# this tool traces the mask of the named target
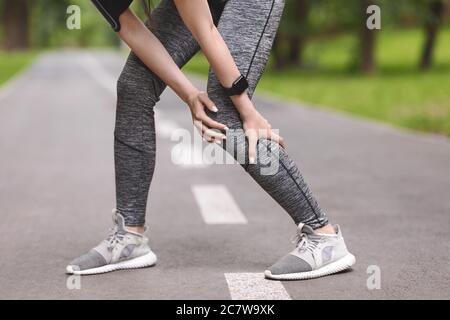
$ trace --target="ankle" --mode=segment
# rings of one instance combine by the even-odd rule
[[[328,224],[320,228],[313,230],[317,233],[326,234],[336,234],[335,228],[330,224]]]
[[[145,231],[145,227],[143,226],[126,226],[127,231],[133,232],[134,233],[143,234]]]

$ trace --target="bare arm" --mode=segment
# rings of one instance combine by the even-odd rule
[[[225,42],[213,22],[209,7],[207,0],[174,0],[177,8],[182,19],[197,41],[221,84],[225,87],[231,87],[232,83],[239,77],[240,73],[230,52]],[[249,140],[249,153],[250,163],[254,162],[256,158],[256,147],[258,138],[266,138],[274,140],[284,146],[283,138],[273,133],[270,124],[256,110],[253,104],[247,94],[240,94],[242,95],[230,97],[233,103],[240,114]]]
[[[176,6],[183,20],[199,44],[208,61],[222,85],[226,87],[231,87],[232,83],[240,76],[240,72],[237,67],[233,58],[226,44],[214,24],[208,5],[207,0],[191,0],[187,1],[181,0],[175,0]],[[241,95],[232,97],[233,102],[238,110],[241,114],[246,112],[248,108],[254,107],[247,95]]]
[[[211,128],[224,129],[225,125],[219,123],[209,118],[204,111],[205,106],[212,111],[216,112],[218,110],[204,92],[200,92],[189,80],[178,67],[162,44],[154,34],[150,32],[140,19],[128,8],[120,17],[120,22],[122,26],[119,35],[122,39],[149,69],[151,70],[163,81],[185,102],[189,105],[194,121],[200,121],[208,126],[201,129],[203,134],[207,131],[208,135],[214,137],[223,137],[223,135],[209,131]]]
[[[154,34],[150,32],[140,19],[136,17],[132,11],[128,8],[120,17],[120,21],[122,26],[119,35],[146,66],[161,78],[168,86],[172,88],[183,101],[188,102],[190,96],[194,96],[198,91],[196,87],[192,84],[180,70],[164,47]]]

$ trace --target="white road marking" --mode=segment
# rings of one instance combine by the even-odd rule
[[[172,148],[171,155],[172,161],[177,165],[184,168],[204,168],[210,165],[204,162],[203,156],[202,149],[195,148],[192,144],[187,145],[182,143],[177,145]]]
[[[216,144],[209,144],[205,147],[206,144],[193,125],[191,130],[183,129],[171,131],[170,139],[176,144],[172,147],[171,154],[171,159],[174,164],[186,168],[203,168],[209,166],[214,163],[214,159],[211,158],[211,153],[213,149],[216,153],[222,151],[215,148],[221,148]]]
[[[210,224],[247,224],[247,220],[239,208],[232,196],[224,185],[192,185],[191,189],[198,204],[205,223]]]
[[[116,85],[117,79],[110,74],[99,62],[99,61],[89,54],[85,54],[79,61],[79,63],[88,74],[101,86],[109,92],[115,96],[116,94]]]
[[[101,86],[107,91],[115,96],[117,91],[116,87],[117,79],[108,72],[96,58],[89,54],[85,54],[79,61],[80,64],[87,73]],[[172,132],[180,127],[177,123],[171,120],[166,118],[161,110],[155,111],[156,124],[158,129],[157,132],[161,137],[165,138],[170,139]]]
[[[114,96],[116,96],[116,87],[117,79],[106,70],[98,60],[90,54],[84,54],[78,61],[85,71],[102,87],[108,92]],[[173,149],[171,154],[177,156],[175,163],[177,165],[184,168],[203,168],[209,166],[213,162],[208,159],[204,160],[203,149],[192,146],[188,147],[178,145],[175,153]],[[182,127],[177,123],[165,115],[164,111],[155,108],[155,118],[156,132],[159,137],[166,139],[171,139],[174,132]]]
[[[180,127],[176,122],[172,120],[167,118],[164,113],[164,112],[158,109],[156,110],[155,108],[155,124],[157,127],[157,132],[160,137],[167,139],[171,139],[172,133],[176,130],[180,128]]]
[[[232,300],[291,300],[291,298],[280,281],[266,280],[263,273],[225,273],[225,277],[227,282]]]

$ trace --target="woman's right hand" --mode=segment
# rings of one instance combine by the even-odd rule
[[[249,164],[256,164],[257,148],[258,140],[262,138],[263,139],[271,140],[279,144],[282,148],[286,148],[284,141],[284,139],[272,130],[272,127],[268,121],[257,111],[253,105],[240,114],[241,118],[243,122],[243,127],[246,135],[248,139],[249,147],[248,151],[249,155]]]
[[[206,92],[198,91],[190,96],[187,100],[187,103],[190,109],[194,125],[198,130],[201,135],[206,141],[219,143],[227,137],[223,134],[217,130],[223,131],[228,129],[225,125],[218,122],[212,119],[207,115],[205,111],[205,107],[213,112],[218,112],[218,110],[214,103],[208,96]]]

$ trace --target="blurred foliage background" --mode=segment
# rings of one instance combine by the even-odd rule
[[[258,90],[313,106],[341,111],[413,129],[450,135],[450,0],[287,0],[285,13],[267,71]],[[66,47],[95,48],[118,48],[121,42],[89,1],[77,0],[0,0],[0,84],[27,65],[44,50]],[[381,9],[382,30],[370,30],[366,29],[367,6],[377,4]],[[74,4],[81,8],[83,27],[79,30],[66,29],[67,7]],[[203,56],[199,53],[184,69],[202,76],[207,76],[208,66]],[[143,18],[143,11],[138,0],[132,6]],[[152,6],[156,6],[158,1],[152,1]]]

